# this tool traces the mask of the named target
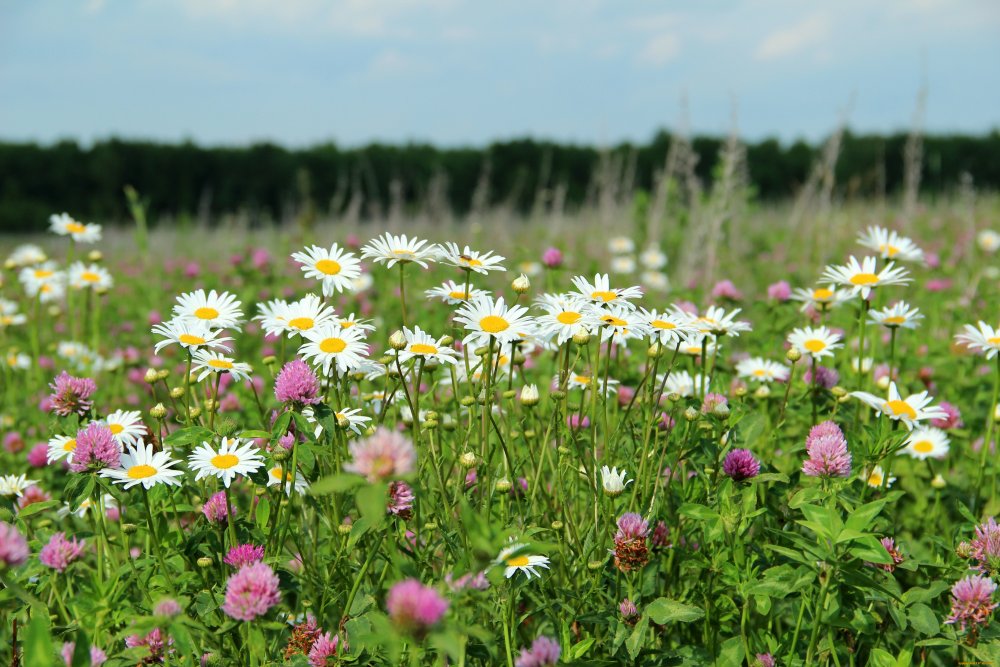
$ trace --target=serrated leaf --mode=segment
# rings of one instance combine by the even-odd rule
[[[910,624],[913,628],[922,634],[927,635],[936,635],[940,630],[940,624],[938,619],[930,607],[922,603],[917,603],[908,608],[908,616]]]
[[[35,502],[30,504],[18,511],[18,518],[23,519],[57,506],[60,504],[58,500],[47,500],[49,501]]]
[[[645,612],[653,622],[659,625],[664,625],[671,622],[691,622],[704,617],[704,610],[698,607],[661,597],[647,605]]]

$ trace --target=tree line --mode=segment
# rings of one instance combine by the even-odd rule
[[[151,220],[195,216],[210,220],[229,213],[242,213],[261,223],[286,220],[306,210],[334,216],[363,201],[363,215],[383,213],[394,206],[424,207],[431,198],[459,215],[481,206],[506,206],[523,213],[537,205],[539,192],[559,191],[561,205],[572,208],[592,202],[601,165],[616,164],[629,189],[653,190],[674,138],[663,130],[645,144],[625,143],[604,149],[529,139],[499,141],[479,148],[440,148],[426,144],[389,145],[376,143],[349,149],[330,143],[292,150],[266,142],[243,147],[207,147],[188,142],[172,144],[111,138],[85,146],[71,140],[49,144],[0,142],[0,232],[44,230],[50,213],[66,211],[83,220],[114,222],[129,218],[123,187],[134,186],[146,201]],[[976,188],[995,190],[1000,184],[1000,130],[983,136],[937,135],[922,137],[922,193],[947,193],[970,176]],[[891,196],[903,187],[905,134],[861,135],[845,132],[835,170],[838,194],[846,197]],[[773,202],[794,196],[809,174],[823,147],[800,141],[788,144],[771,139],[746,144],[746,166],[756,197]],[[711,182],[724,137],[696,136],[689,141],[697,159],[695,173],[706,185]]]

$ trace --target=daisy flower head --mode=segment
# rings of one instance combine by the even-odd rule
[[[945,431],[932,426],[928,427],[921,426],[913,429],[907,439],[905,448],[901,451],[918,460],[924,460],[929,458],[942,459],[949,453],[950,441]]]
[[[664,273],[659,271],[644,271],[640,277],[642,285],[648,289],[660,292],[665,292],[669,290],[670,285],[668,276]]]
[[[675,370],[666,377],[666,373],[662,374],[657,378],[657,382],[663,384],[666,394],[676,394],[683,397],[691,397],[696,395],[700,396],[704,393],[702,389],[702,379],[701,375],[692,376],[687,370]]]
[[[357,319],[354,313],[344,316],[335,316],[334,321],[343,329],[350,329],[355,327],[361,331],[363,336],[367,336],[369,332],[374,331],[376,327],[372,324],[370,320],[361,319]]]
[[[181,294],[176,298],[177,304],[173,309],[174,318],[199,321],[210,328],[234,328],[242,322],[243,314],[240,308],[241,304],[234,295],[228,292],[219,293],[213,290],[206,294],[203,288],[193,292]]]
[[[126,490],[140,483],[147,490],[158,484],[163,484],[179,486],[181,482],[176,478],[183,475],[183,471],[172,468],[179,462],[170,458],[168,453],[163,451],[154,453],[152,445],[140,441],[134,446],[128,446],[126,453],[122,454],[119,468],[105,468],[100,471],[101,476],[111,478],[114,483],[122,484]]]
[[[833,350],[843,347],[840,336],[824,326],[819,327],[812,327],[796,328],[788,335],[787,340],[790,345],[804,355],[809,355],[814,359],[819,359],[828,356],[833,356]]]
[[[241,442],[239,438],[223,437],[217,447],[205,441],[191,453],[188,459],[188,464],[191,470],[196,471],[196,481],[208,476],[214,476],[222,480],[225,487],[229,488],[233,479],[237,476],[248,476],[264,465],[262,456],[258,453],[258,449],[252,441]]]
[[[628,300],[641,298],[643,293],[640,286],[632,286],[625,288],[611,288],[608,274],[595,274],[593,282],[582,276],[577,276],[572,279],[573,284],[582,298],[599,307],[605,307],[611,304],[620,305],[628,309],[632,309],[636,307]]]
[[[229,373],[235,380],[249,380],[252,372],[250,365],[244,362],[239,362],[218,352],[202,349],[194,350],[192,372],[200,372],[197,378],[199,382],[212,374]]]
[[[27,479],[25,474],[18,475],[11,474],[0,476],[0,496],[11,497],[22,497],[25,490],[32,486],[37,484],[37,481]]]
[[[305,277],[319,280],[322,284],[323,295],[328,297],[340,292],[353,290],[355,281],[361,274],[360,262],[353,253],[347,252],[334,243],[329,249],[314,245],[307,247],[304,251],[293,253],[290,257],[300,264]]]
[[[483,253],[472,250],[467,245],[462,249],[455,243],[447,242],[438,246],[439,260],[444,263],[468,271],[472,271],[484,275],[491,271],[506,271],[505,267],[501,265],[505,258],[490,251]]]
[[[601,467],[601,477],[602,487],[606,495],[613,497],[620,495],[625,489],[626,486],[635,480],[630,479],[626,479],[628,473],[623,468],[620,472],[616,467],[609,468],[607,465]]]
[[[593,382],[593,376],[577,373],[570,373],[566,379],[568,389],[572,389],[576,388],[585,390],[590,388]],[[612,378],[608,378],[607,383],[607,394],[617,393],[617,386],[620,382]],[[597,384],[598,391],[603,390],[604,381],[603,377],[598,379]],[[554,382],[559,382],[559,376],[555,375]]]
[[[427,270],[429,262],[434,262],[437,256],[436,246],[428,246],[427,241],[414,238],[409,238],[404,234],[397,236],[387,232],[380,237],[371,240],[363,247],[361,255],[362,259],[371,259],[377,263],[385,263],[388,269],[399,263],[404,264],[412,262]]]
[[[436,339],[427,333],[421,330],[419,326],[414,326],[412,330],[404,326],[403,333],[407,345],[396,353],[400,363],[405,363],[413,359],[421,359],[425,362],[429,360],[435,360],[440,363],[447,363],[456,364],[458,357],[458,353],[443,343],[444,337]]]
[[[333,323],[327,323],[302,334],[306,342],[299,349],[298,354],[316,366],[322,368],[325,375],[331,375],[334,370],[343,375],[360,366],[368,355],[368,347],[364,340],[363,330],[356,328],[344,329]]]
[[[893,420],[901,421],[908,430],[913,430],[914,426],[920,421],[945,417],[947,413],[939,407],[929,405],[932,400],[927,391],[914,394],[902,399],[895,382],[890,382],[887,400],[866,392],[859,391],[851,392],[851,395]]]
[[[504,566],[505,577],[509,579],[519,572],[523,573],[527,579],[542,576],[536,568],[543,568],[548,569],[550,561],[548,557],[542,555],[526,554],[527,545],[516,543],[503,549],[495,560],[495,564]]]
[[[441,285],[425,291],[427,297],[438,299],[449,305],[457,305],[462,303],[488,294],[488,292],[479,289],[475,289],[473,285],[469,284],[467,292],[465,284],[458,284],[450,279]]]
[[[736,364],[736,368],[737,374],[741,377],[755,381],[764,383],[768,383],[774,381],[786,381],[791,373],[788,367],[780,363],[758,357],[752,357],[742,360]]]
[[[309,484],[299,472],[294,474],[289,470],[287,470],[280,465],[276,465],[268,469],[268,476],[267,487],[283,484],[286,495],[290,497],[293,489],[297,494],[302,495],[309,488]]]
[[[117,410],[107,415],[104,421],[115,439],[121,446],[134,445],[146,435],[146,429],[139,411],[129,411]]]
[[[685,315],[694,329],[704,335],[711,335],[717,337],[727,335],[736,337],[742,332],[751,331],[751,326],[749,322],[734,319],[742,310],[738,308],[727,313],[723,308],[716,306],[709,306],[702,315],[689,313],[675,306],[675,314],[679,317]]]
[[[94,243],[101,240],[101,226],[93,223],[80,223],[64,212],[64,213],[51,215],[49,219],[50,225],[50,231],[61,236],[70,236],[74,241],[82,243]]]
[[[690,336],[685,340],[681,342],[679,349],[680,353],[695,357],[701,356],[704,350],[706,355],[710,356],[714,354],[718,345],[713,335],[696,333]]]
[[[314,294],[309,294],[294,302],[287,302],[276,300],[268,303],[255,318],[260,320],[263,328],[268,335],[275,336],[287,335],[289,337],[302,334],[333,320],[335,313],[333,308],[324,304],[319,296]]]
[[[57,435],[48,440],[47,462],[50,463],[66,458],[69,463],[73,463],[73,454],[77,446],[76,438],[64,435]]]
[[[988,360],[995,358],[1000,350],[1000,328],[996,329],[983,321],[979,321],[977,327],[970,324],[965,325],[965,332],[955,335],[956,340],[973,350],[984,354]]]
[[[978,233],[976,238],[977,246],[984,252],[990,254],[996,253],[1000,246],[1000,234],[991,229],[984,229]]]
[[[688,316],[678,309],[668,311],[648,310],[640,307],[640,313],[652,339],[662,345],[672,344],[676,345],[683,341],[691,334],[697,331]]]
[[[567,298],[562,298],[551,295],[544,295],[539,299],[539,304],[545,313],[536,318],[538,336],[546,340],[554,340],[558,346],[565,343],[578,333],[595,331],[601,324],[600,320],[591,307],[590,303],[575,295],[571,295]]]
[[[870,256],[866,257],[860,262],[852,255],[846,265],[836,266],[832,265],[826,267],[822,276],[824,281],[843,286],[851,290],[852,295],[860,294],[863,299],[868,299],[873,289],[888,285],[905,284],[911,281],[906,270],[902,268],[894,267],[893,262],[889,262],[881,271],[876,272],[877,264],[877,258]]]
[[[668,259],[666,255],[662,252],[658,246],[654,245],[649,245],[639,256],[639,260],[644,267],[651,271],[658,271],[666,266]]]
[[[482,346],[490,344],[493,339],[503,346],[521,338],[525,334],[534,333],[534,319],[526,315],[527,307],[514,305],[507,306],[502,296],[496,300],[486,295],[469,302],[464,303],[455,314],[454,321],[464,324],[464,328],[470,332],[463,340],[464,345]]]
[[[910,239],[900,235],[896,232],[879,226],[869,226],[865,232],[858,236],[857,242],[861,245],[877,252],[884,259],[919,262],[924,262],[924,252]]]
[[[631,274],[635,272],[637,267],[636,261],[633,257],[626,255],[612,257],[610,261],[610,267],[612,272],[618,274]]]
[[[885,488],[890,488],[897,478],[893,476],[889,476],[887,480],[885,477],[885,472],[881,466],[876,465],[869,471],[865,473],[867,486],[875,488],[881,488],[885,485]]]
[[[616,236],[608,240],[608,249],[614,254],[625,254],[634,252],[635,248],[635,243],[630,237],[624,236]]]
[[[222,336],[222,330],[213,330],[201,321],[181,318],[176,318],[152,327],[152,333],[164,337],[154,347],[154,353],[158,354],[163,348],[176,343],[185,349],[196,350],[200,348],[230,350],[227,341],[232,341],[232,337]]]
[[[44,251],[38,246],[34,244],[22,244],[14,249],[7,259],[5,264],[9,268],[21,268],[41,263],[47,261],[47,256]]]
[[[70,287],[80,290],[81,289],[108,290],[113,286],[113,279],[107,269],[96,264],[92,264],[86,265],[82,262],[76,262],[69,267],[68,277]]]
[[[879,310],[874,310],[869,312],[869,320],[890,329],[899,328],[916,329],[919,324],[919,320],[923,319],[923,315],[919,313],[919,309],[910,307],[905,301],[900,301],[892,305]]]
[[[644,338],[650,333],[650,328],[643,317],[632,310],[619,305],[615,305],[602,310],[599,314],[601,325],[601,341],[611,340],[617,344],[631,339]]]

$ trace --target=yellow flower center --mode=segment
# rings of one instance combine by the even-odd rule
[[[810,352],[815,353],[820,352],[826,349],[826,344],[824,341],[817,339],[811,339],[804,342],[803,346]]]
[[[290,320],[287,323],[289,327],[299,330],[310,330],[314,325],[314,321],[312,318],[304,317],[298,317]]]
[[[221,454],[213,457],[211,460],[213,466],[220,469],[228,469],[234,467],[240,462],[239,457],[233,454]]]
[[[149,465],[142,464],[131,467],[128,471],[127,476],[133,479],[143,479],[148,478],[157,474],[157,469]]]
[[[904,401],[902,400],[890,400],[892,401],[887,401],[885,407],[895,416],[900,417],[905,416],[911,419],[917,419],[917,414],[913,407]]]
[[[92,283],[100,282],[101,278],[99,274],[90,271],[86,271],[81,274],[81,280]]]
[[[923,440],[917,442],[912,445],[913,450],[919,453],[925,454],[929,453],[933,451],[934,447],[932,442],[927,440]]]
[[[557,315],[556,318],[560,324],[571,325],[577,322],[582,316],[580,313],[571,311],[565,311]]]
[[[766,375],[767,374],[765,370],[763,369],[755,369],[752,374],[758,377],[762,377]]]
[[[601,299],[604,303],[610,302],[616,299],[618,295],[613,291],[593,291],[591,297],[593,299]]]
[[[819,288],[813,291],[813,297],[815,300],[822,301],[828,300],[832,298],[834,294],[832,290],[825,288]]]
[[[871,486],[882,486],[883,477],[877,473],[872,473],[868,479],[868,484]]]
[[[879,279],[877,275],[872,273],[858,273],[851,277],[850,281],[853,285],[862,286],[874,285],[877,284]]]
[[[195,310],[194,314],[198,319],[208,320],[216,318],[219,316],[219,311],[215,309],[210,307],[205,306],[199,308]]]
[[[205,339],[188,333],[184,333],[179,336],[178,339],[181,343],[188,345],[203,345],[206,341]]]
[[[994,337],[987,339],[987,344],[988,342],[991,346],[992,345],[1000,346],[1000,336],[996,336],[998,337]]]
[[[283,470],[281,466],[273,468],[268,472],[271,476],[279,480],[283,477],[286,482],[291,482],[293,478],[291,473],[283,473]]]
[[[74,234],[80,234],[85,232],[87,230],[83,224],[76,222],[72,222],[66,224],[66,230]]]
[[[320,350],[325,353],[339,353],[345,350],[348,344],[343,339],[334,337],[323,339],[319,344]]]
[[[340,273],[341,269],[341,265],[336,261],[329,259],[321,259],[315,263],[315,269],[326,275],[336,275]]]
[[[899,252],[899,248],[889,244],[884,243],[879,246],[879,251],[884,253],[890,258],[895,256]]]
[[[64,451],[71,452],[75,451],[77,447],[77,443],[75,439],[70,439],[65,442],[63,446]]]
[[[587,385],[591,382],[591,377],[579,375],[575,375],[573,378],[576,383]]]
[[[897,325],[902,324],[906,321],[906,318],[902,316],[891,316],[885,318],[884,321],[887,324],[893,324]]]
[[[414,255],[414,251],[407,249],[397,249],[392,251],[393,254],[398,255],[407,255],[411,256]]]
[[[44,269],[36,269],[34,272],[34,277],[38,279],[42,279],[47,278],[52,276],[54,272],[52,270]]]
[[[627,321],[610,315],[606,315],[601,318],[607,325],[620,327],[627,325]]]
[[[357,323],[353,321],[348,320],[344,320],[339,322],[339,326],[340,325],[342,329],[348,329],[356,325]]]
[[[233,363],[227,360],[221,359],[210,359],[207,364],[209,366],[216,369],[230,370],[234,367]]]
[[[438,352],[438,348],[432,345],[420,343],[415,343],[410,346],[410,351],[415,354],[419,354],[423,355],[430,354],[435,354]]]
[[[495,315],[488,315],[480,320],[480,326],[484,332],[494,334],[499,333],[509,328],[510,324],[503,318]]]
[[[124,427],[120,424],[116,423],[111,423],[113,424],[109,424],[109,429],[113,435],[118,435],[124,431]]]
[[[471,267],[482,266],[482,262],[478,259],[465,257],[460,255],[459,260],[460,262],[467,265]]]
[[[677,328],[674,323],[658,319],[654,320],[650,323],[652,327],[659,329],[666,329],[668,330]]]
[[[507,559],[506,562],[507,565],[513,567],[524,567],[529,565],[530,561],[528,556],[520,555]]]
[[[465,300],[468,298],[468,294],[466,292],[458,291],[449,291],[449,297],[453,299],[460,300]]]

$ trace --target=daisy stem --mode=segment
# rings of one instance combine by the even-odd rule
[[[986,467],[987,456],[992,441],[995,421],[994,417],[1000,394],[1000,355],[996,355],[996,372],[994,376],[994,383],[991,401],[988,406],[986,430],[984,439],[980,454],[980,463],[977,475],[977,499],[981,489],[982,476]],[[991,504],[995,501],[997,484],[995,470],[991,470]]]
[[[173,588],[173,581],[168,570],[165,559],[163,555],[162,548],[151,510],[151,503],[148,490],[144,484],[140,484],[143,491],[144,507],[155,553],[163,571],[163,575],[171,589]]]
[[[818,420],[818,388],[817,365],[817,359],[815,355],[810,355],[811,361],[811,370],[810,385],[809,389],[811,398],[812,408],[812,425],[815,426]]]
[[[514,663],[512,649],[512,638],[510,618],[513,604],[513,597],[508,599],[503,615],[503,622],[504,642],[506,658],[508,667],[514,667]]]
[[[238,545],[235,530],[235,517],[233,513],[229,486],[224,484],[224,493],[226,502],[227,516],[227,525],[230,538],[230,544],[231,548],[235,548]]]
[[[862,304],[859,317],[859,355],[857,369],[857,382],[859,390],[864,390],[866,384],[863,380],[864,373],[865,347],[866,334],[867,316],[870,304],[867,298],[862,298]]]
[[[789,375],[781,407],[778,418],[775,424],[776,429],[782,424],[784,418],[785,412],[794,378],[796,367],[796,361],[791,361],[792,366]],[[778,434],[776,430],[774,434]]]
[[[384,539],[385,531],[379,531],[379,536],[375,545],[369,552],[356,577],[348,596],[341,618],[341,627],[348,618],[354,600],[363,579],[374,559]]]
[[[889,372],[888,374],[890,381],[894,379],[894,373],[893,373],[895,362],[895,355],[896,343],[897,327],[890,327],[890,344],[889,367]]]
[[[208,429],[213,431],[215,416],[218,410],[218,400],[220,388],[222,374],[221,372],[216,374],[216,380],[214,388],[211,410],[209,412],[209,418]]]
[[[399,262],[399,278],[400,298],[402,318],[402,325],[405,329],[407,325],[407,315],[405,295],[405,288],[404,271],[406,262]]]
[[[92,310],[90,322],[91,327],[91,346],[94,351],[98,352],[100,348],[100,337],[101,301],[101,296],[92,290],[88,290],[88,298],[92,300]]]
[[[192,359],[191,347],[187,348],[187,361],[185,374],[182,383],[184,390],[184,398],[185,418],[188,426],[192,426],[192,420],[190,408],[190,385],[189,387]]]
[[[707,357],[707,350],[708,338],[707,340],[707,333],[702,339],[701,353],[700,357],[701,369],[701,375],[700,398],[704,401],[708,388],[706,385]]]

